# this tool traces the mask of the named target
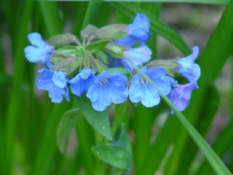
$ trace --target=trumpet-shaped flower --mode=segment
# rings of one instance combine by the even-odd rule
[[[96,76],[94,80],[94,83],[88,88],[86,96],[91,100],[93,108],[98,111],[102,111],[106,109],[106,107],[113,103],[117,104],[122,103],[127,100],[128,93],[128,89],[126,85],[128,84],[128,82],[127,78],[123,73],[119,72],[115,72],[111,73],[107,71],[103,71],[101,74]]]
[[[126,46],[131,47],[138,41],[140,42],[141,46],[145,45],[146,40],[147,40],[150,38],[151,34],[149,33],[149,29],[150,25],[149,20],[145,15],[141,14],[138,13],[135,18],[132,24],[128,25],[130,26],[125,31],[129,33],[129,35],[122,39],[115,41],[117,43],[121,45],[122,45]]]
[[[53,46],[49,45],[44,41],[39,33],[30,33],[28,36],[28,38],[30,42],[32,45],[26,47],[24,51],[25,52],[25,56],[29,62],[33,62],[33,63],[41,61],[42,63],[43,64],[50,68],[52,67],[52,65],[49,60],[50,59],[50,55],[54,48]]]
[[[159,93],[153,85],[149,82],[143,78],[140,72],[139,72],[132,78],[131,83],[132,83],[129,89],[129,98],[133,103],[137,103],[141,101],[142,104],[147,107],[152,107],[160,103],[160,97]],[[164,95],[166,95],[170,92],[171,88],[170,82],[168,76],[166,76],[166,69],[165,69],[161,67],[152,68],[148,70],[145,66],[142,70],[154,83],[160,90]]]
[[[190,82],[196,82],[199,78],[201,74],[199,65],[194,63],[194,62],[198,56],[199,52],[199,51],[198,47],[193,47],[192,49],[193,53],[188,56],[184,58],[179,59],[177,62],[182,65],[176,70],[181,73],[182,73],[182,77],[183,76]]]
[[[56,103],[60,103],[63,99],[64,96],[69,102],[69,95],[67,85],[68,80],[65,76],[66,73],[61,71],[55,71],[44,69],[42,69],[37,72],[41,73],[37,79],[37,86],[39,89],[46,90],[49,92],[49,96],[52,100],[52,102]]]
[[[144,63],[150,60],[151,59],[151,55],[152,53],[150,49],[146,46],[142,46],[137,48],[132,48],[128,50],[125,50],[124,52],[125,56],[133,62],[136,66],[140,66]],[[133,65],[126,59],[122,59],[121,62],[125,68],[131,72],[133,70],[134,66],[135,65]]]
[[[93,70],[88,68],[84,68],[82,71],[70,80],[68,81],[70,84],[70,88],[72,93],[80,97],[81,97],[83,92],[87,90],[93,82],[94,80],[94,74],[95,74]]]
[[[168,95],[169,98],[176,108],[177,110],[182,111],[188,106],[191,95],[193,90],[198,88],[198,86],[196,82],[192,82],[184,85],[179,85],[178,83],[174,89],[173,87],[171,91]],[[173,110],[172,113],[173,115]]]

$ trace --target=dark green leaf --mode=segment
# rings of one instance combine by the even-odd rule
[[[88,122],[97,130],[104,136],[108,139],[112,139],[111,129],[108,115],[108,111],[106,108],[106,110],[102,112],[96,111],[94,110],[89,99],[85,96],[81,97],[77,97],[76,99],[81,111]]]
[[[59,149],[62,153],[64,153],[65,145],[66,140],[68,135],[72,128],[74,128],[76,124],[77,124],[79,120],[83,118],[83,116],[79,109],[72,109],[74,110],[70,110],[66,112],[65,112],[58,126],[57,131],[56,137],[57,139],[57,145]]]

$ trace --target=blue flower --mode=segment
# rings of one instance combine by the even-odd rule
[[[171,91],[168,95],[169,98],[174,105],[177,109],[177,110],[182,111],[188,106],[192,91],[193,90],[198,88],[198,86],[196,82],[192,82],[184,85],[181,85],[177,84],[174,88],[174,85]],[[173,110],[171,113],[173,114]]]
[[[198,47],[193,47],[192,49],[193,53],[188,56],[184,58],[179,59],[177,62],[182,65],[176,70],[181,73],[182,73],[182,77],[183,76],[190,82],[194,82],[198,80],[201,74],[199,65],[194,63],[194,62],[198,56],[199,52],[199,51]]]
[[[94,74],[95,74],[93,70],[88,68],[84,68],[83,70],[82,68],[82,71],[70,80],[68,81],[70,84],[71,92],[76,95],[80,97],[81,97],[83,92],[87,90],[93,82],[94,80]]]
[[[128,50],[124,51],[125,56],[131,60],[136,66],[140,66],[144,63],[150,60],[151,59],[151,55],[152,53],[150,49],[146,46],[142,46],[137,48],[132,48]],[[134,66],[126,59],[122,59],[121,62],[125,68],[131,72],[133,70]]]
[[[135,18],[132,24],[130,24],[128,28],[126,30],[129,34],[128,36],[122,39],[115,41],[117,43],[121,45],[122,45],[126,46],[131,47],[138,41],[140,42],[141,46],[145,45],[145,41],[149,39],[151,35],[149,32],[149,29],[150,25],[149,20],[145,15],[141,14],[138,13]]]
[[[117,104],[122,103],[127,100],[128,93],[128,89],[126,85],[128,84],[128,80],[126,76],[122,73],[117,71],[112,73],[111,73],[107,71],[103,71],[101,74],[95,77],[94,82],[87,91],[87,92],[86,96],[91,100],[93,108],[98,111],[104,111],[108,105],[109,106],[112,102],[113,103]]]
[[[44,41],[39,33],[30,33],[28,36],[28,38],[32,46],[31,45],[26,47],[24,51],[25,52],[25,56],[29,62],[33,62],[33,63],[41,61],[43,64],[50,68],[52,67],[52,65],[49,61],[51,52],[53,51],[54,47],[50,45],[49,45]]]
[[[65,76],[66,73],[61,71],[55,71],[44,69],[40,69],[42,70],[37,71],[42,74],[37,78],[37,86],[39,89],[46,90],[49,92],[49,96],[52,100],[52,102],[56,103],[60,103],[63,99],[63,95],[69,102],[69,97],[67,85],[68,80]]]
[[[142,104],[147,107],[152,107],[160,103],[160,96],[158,92],[154,86],[142,77],[141,73],[139,72],[132,78],[131,83],[132,83],[129,89],[129,96],[130,100],[134,103],[137,103],[141,101]],[[171,88],[170,82],[168,76],[166,76],[166,69],[165,69],[161,67],[152,68],[148,70],[145,66],[142,70],[155,84],[161,91],[164,95],[166,95],[170,92]]]

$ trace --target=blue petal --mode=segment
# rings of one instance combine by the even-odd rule
[[[42,74],[38,76],[37,81],[36,80],[37,86],[38,88],[43,90],[47,90],[51,89],[54,85],[53,81],[52,80],[53,75],[53,71],[45,69],[42,69],[37,72],[41,73]]]
[[[126,85],[128,83],[127,78],[123,73],[119,72],[115,72],[111,74],[111,73],[107,71],[103,71],[100,75],[96,76],[94,82],[87,91],[87,92],[86,96],[91,100],[93,108],[98,111],[102,111],[106,109],[106,107],[110,105],[112,102],[118,104],[123,102],[127,100],[128,93],[128,89]],[[100,83],[100,81],[104,81],[102,80],[106,80],[105,83]]]
[[[41,61],[41,57],[42,59],[44,52],[43,54],[43,50],[40,49],[33,46],[27,46],[24,51],[25,52],[25,56],[29,62],[35,63],[36,62]]]
[[[72,93],[78,96],[81,96],[83,92],[87,90],[90,87],[94,80],[94,71],[90,69],[83,69],[80,73],[70,80],[69,79],[70,86]]]
[[[181,68],[180,66],[177,70],[177,71],[183,74],[181,75],[183,76],[191,82],[197,81],[200,77],[201,73],[199,65],[194,63],[194,62],[197,57],[199,53],[199,51],[198,47],[195,47],[191,50],[193,50],[192,54],[184,58],[179,59],[177,62],[181,64]]]
[[[141,102],[144,106],[148,107],[152,107],[159,104],[160,100],[160,97],[157,91],[152,85],[148,83],[148,84],[145,85],[145,88],[144,93],[141,97]]]
[[[65,77],[66,72],[58,71],[54,71],[53,78],[52,79],[54,83],[57,87],[64,88],[67,84],[68,79]]]
[[[193,90],[198,88],[197,84],[195,83],[197,82],[191,82],[193,83],[189,83],[184,85],[177,85],[177,88],[176,88],[172,90],[171,91],[168,96],[169,97],[171,101],[177,109],[177,110],[182,111],[188,106],[190,98],[191,98],[191,94]]]
[[[128,29],[126,30],[128,31],[130,35],[134,37],[140,41],[145,41],[149,39],[150,37],[149,29],[150,25],[149,20],[145,15],[141,14],[137,14],[132,24],[130,24]]]
[[[32,45],[37,46],[42,46],[47,43],[44,41],[39,33],[31,33],[28,35],[28,39]]]
[[[146,46],[141,46],[141,47],[129,49],[129,50],[124,51],[124,53],[128,59],[129,59],[137,66],[141,65],[146,62],[150,60],[151,59],[151,55],[152,53],[150,49]],[[130,71],[132,71],[134,67],[127,59],[124,59],[123,64],[124,65],[126,64],[127,65],[126,68]],[[127,68],[129,67],[130,69]]]
[[[137,39],[132,37],[133,36],[126,36],[126,37],[122,39],[116,40],[114,42],[120,45],[121,45],[128,47],[132,47],[135,43],[136,45]]]

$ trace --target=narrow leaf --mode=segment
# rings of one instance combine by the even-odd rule
[[[83,118],[83,116],[79,109],[72,109],[74,110],[70,110],[66,112],[65,112],[58,126],[56,137],[57,139],[57,145],[59,149],[62,153],[64,153],[65,145],[66,140],[68,135],[72,128],[74,128],[76,124],[77,124],[79,120]]]

